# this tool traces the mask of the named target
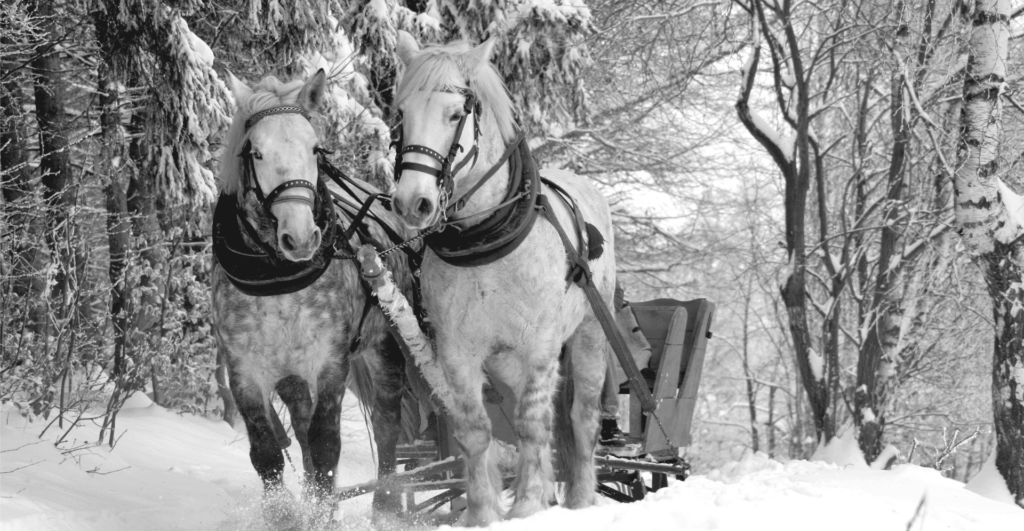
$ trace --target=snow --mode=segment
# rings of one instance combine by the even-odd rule
[[[1013,495],[1010,492],[1004,479],[999,473],[996,467],[995,462],[996,453],[993,449],[979,473],[972,478],[967,484],[965,488],[969,491],[980,495],[986,498],[1015,506]]]
[[[388,20],[388,8],[386,0],[372,0],[368,3],[365,14],[370,15],[380,20]]]
[[[1002,213],[1004,217],[999,227],[995,232],[994,237],[1002,243],[1007,244],[1013,241],[1024,233],[1024,198],[1017,194],[1012,190],[1000,179],[996,178],[999,194],[1004,208]]]
[[[90,422],[75,428],[57,448],[53,444],[63,432],[55,424],[39,439],[47,421],[28,422],[12,404],[5,404],[0,411],[0,529],[5,531],[90,530],[224,530],[263,529],[259,504],[262,486],[249,461],[247,437],[222,421],[177,414],[152,404],[145,395],[135,394],[117,418],[117,444],[113,450],[93,445],[100,430]],[[357,412],[357,403],[350,393],[346,397],[342,424],[343,448],[338,483],[353,484],[373,479],[374,468],[363,418]],[[370,498],[346,501],[339,513],[343,521],[361,528],[369,528]],[[294,493],[299,493],[298,476],[286,465],[286,483]],[[301,455],[295,443],[290,456],[301,469]]]
[[[44,422],[29,422],[9,403],[0,412],[0,478],[0,527],[6,530],[238,530],[263,529],[259,508],[260,482],[249,464],[246,437],[220,421],[174,414],[138,396],[118,417],[119,441],[113,451],[85,445],[99,433],[93,426],[74,429],[60,449],[52,446],[58,432],[52,429],[39,439]],[[492,524],[490,530],[533,531],[538,529],[643,530],[779,529],[819,531],[825,524],[830,531],[874,529],[906,529],[920,501],[925,498],[923,529],[1008,531],[1024,528],[1024,510],[978,495],[1000,485],[979,475],[969,488],[930,469],[900,464],[890,471],[873,470],[857,459],[855,439],[846,435],[820,448],[817,456],[830,462],[795,461],[780,463],[759,452],[682,482],[670,480],[670,486],[634,504],[619,504],[603,499],[593,508],[573,512],[556,507],[529,518]],[[353,397],[346,397],[339,485],[350,485],[371,479],[374,469],[368,438]],[[336,514],[344,529],[371,529],[369,495],[342,501]],[[286,485],[298,493],[296,474],[286,465]],[[296,447],[290,456],[297,464],[301,461]],[[1002,484],[1004,498],[1010,495]]]
[[[751,109],[750,116],[754,126],[772,143],[777,146],[786,160],[791,162],[793,160],[794,146],[794,137],[781,134],[773,127],[766,122],[757,112]]]
[[[819,461],[845,468],[868,468],[858,446],[854,429],[848,427],[827,443],[820,442],[812,457],[812,461]]]
[[[188,35],[193,51],[198,60],[209,67],[213,67],[214,61],[214,53],[207,43],[189,30]]]
[[[808,359],[813,376],[817,380],[824,380],[824,358],[812,347],[808,347]]]

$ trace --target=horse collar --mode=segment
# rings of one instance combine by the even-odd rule
[[[317,208],[314,212],[316,222],[323,235],[321,244],[310,260],[299,262],[294,262],[281,258],[277,250],[262,240],[237,203],[236,196],[221,194],[215,209],[213,224],[213,249],[215,258],[230,280],[242,292],[251,296],[268,296],[281,295],[298,291],[307,287],[319,279],[326,270],[335,254],[335,241],[339,233],[337,215],[325,179],[317,178]],[[243,230],[249,238],[247,242]]]
[[[464,267],[483,265],[493,262],[511,253],[523,242],[530,231],[537,216],[536,202],[541,187],[539,175],[531,152],[525,142],[519,142],[508,158],[510,185],[505,197],[498,207],[491,211],[489,216],[480,222],[464,229],[449,224],[441,231],[427,235],[424,243],[440,258],[449,264]]]

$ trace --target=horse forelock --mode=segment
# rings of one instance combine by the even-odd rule
[[[277,106],[294,104],[300,91],[305,83],[301,80],[282,82],[274,76],[267,76],[252,88],[252,95],[236,100],[236,110],[225,141],[225,147],[222,154],[219,184],[222,193],[235,194],[241,187],[242,172],[240,152],[249,136],[245,128],[245,121],[255,113]]]
[[[468,86],[480,102],[485,117],[493,118],[505,144],[511,142],[517,135],[513,104],[505,85],[492,63],[478,66],[467,64],[467,54],[473,49],[467,41],[458,41],[443,45],[431,45],[417,53],[415,59],[408,65],[398,85],[395,101],[396,106],[417,93],[428,92]]]

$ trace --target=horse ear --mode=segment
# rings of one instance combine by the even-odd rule
[[[227,72],[230,89],[234,97],[236,102],[246,99],[253,93],[252,89],[243,82],[237,78],[230,72]]]
[[[493,35],[481,44],[466,52],[465,59],[465,63],[470,71],[467,74],[473,73],[489,63],[497,40]]]
[[[297,104],[307,111],[311,112],[315,112],[319,110],[323,103],[326,84],[326,75],[324,69],[319,69],[315,75],[302,87],[297,98]]]
[[[403,30],[399,30],[396,51],[401,61],[407,66],[408,66],[415,57],[420,48],[414,37],[409,33]]]

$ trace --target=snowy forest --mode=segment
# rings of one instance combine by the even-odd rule
[[[47,509],[61,482],[51,483],[32,499],[33,487],[76,471],[76,486],[128,477],[133,438],[156,429],[168,455],[204,455],[204,445],[172,442],[210,425],[234,435],[230,476],[251,499],[260,490],[211,327],[212,219],[225,140],[236,106],[230,76],[253,85],[265,76],[306,80],[322,68],[328,76],[323,108],[313,120],[330,163],[386,191],[394,188],[392,130],[399,120],[394,91],[404,67],[398,51],[400,29],[422,45],[495,39],[491,59],[507,87],[539,167],[567,169],[595,183],[611,203],[618,277],[628,301],[705,298],[717,305],[685,459],[699,485],[739,483],[742,467],[789,471],[843,455],[881,475],[933,470],[936,481],[983,484],[973,490],[1004,503],[1006,530],[1024,525],[1024,422],[1024,3],[1019,0],[133,0],[5,0],[0,6],[0,233],[0,399],[2,434],[0,526],[6,529],[70,529],[71,517],[101,506],[95,529],[141,529],[146,520],[117,516],[120,490],[73,508]],[[247,529],[252,522],[211,493],[230,520],[167,521],[153,529]],[[228,457],[192,470],[186,461],[161,465],[183,477],[215,480]],[[886,527],[926,529],[915,490],[908,507]],[[579,521],[563,511],[541,525],[607,528],[609,515]],[[138,399],[159,408],[167,428],[139,428]],[[344,441],[369,428],[346,394]],[[951,529],[999,528],[957,517],[943,522]],[[683,528],[668,511],[650,529]],[[687,520],[693,529],[715,528],[710,522]],[[173,511],[200,514],[184,502]],[[747,520],[719,521],[728,530]],[[809,520],[793,529],[820,529]],[[376,459],[371,445],[359,459]]]

